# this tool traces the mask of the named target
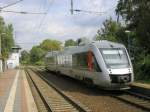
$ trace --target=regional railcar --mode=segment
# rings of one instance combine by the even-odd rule
[[[73,46],[66,48],[62,51],[55,51],[47,53],[46,58],[45,56],[46,69],[60,73],[76,79],[81,80],[87,83],[96,85],[102,88],[107,89],[113,90],[128,89],[130,84],[133,82],[134,78],[133,68],[132,65],[130,58],[126,49],[124,45],[119,43],[116,43],[104,40],[105,41],[97,41],[82,45],[77,46]]]

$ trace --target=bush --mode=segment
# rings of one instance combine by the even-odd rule
[[[138,80],[150,80],[150,55],[147,55],[144,59],[144,55],[142,59],[138,61],[135,65],[135,72],[136,76],[135,74],[136,77],[134,77]]]
[[[44,65],[44,62],[42,61],[38,61],[34,64],[39,66]]]

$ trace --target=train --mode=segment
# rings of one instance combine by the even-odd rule
[[[76,46],[72,46],[64,48],[64,50],[60,51],[52,51],[47,53],[45,57],[45,65],[47,70],[56,72],[81,81],[85,82],[85,83],[97,86],[103,89],[110,90],[120,90],[129,89],[130,84],[132,84],[134,80],[134,75],[132,63],[126,48],[123,44],[109,41],[105,40],[100,40],[102,41],[94,41],[89,43],[83,44]]]

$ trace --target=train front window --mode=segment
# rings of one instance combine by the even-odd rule
[[[101,52],[105,62],[108,68],[124,68],[129,67],[129,63],[127,55],[125,49],[116,48],[112,48],[110,49],[100,49]]]

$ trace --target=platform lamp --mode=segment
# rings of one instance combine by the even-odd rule
[[[5,35],[7,33],[1,33],[0,36],[0,73],[4,72],[3,71],[3,67],[2,54],[2,35]]]

